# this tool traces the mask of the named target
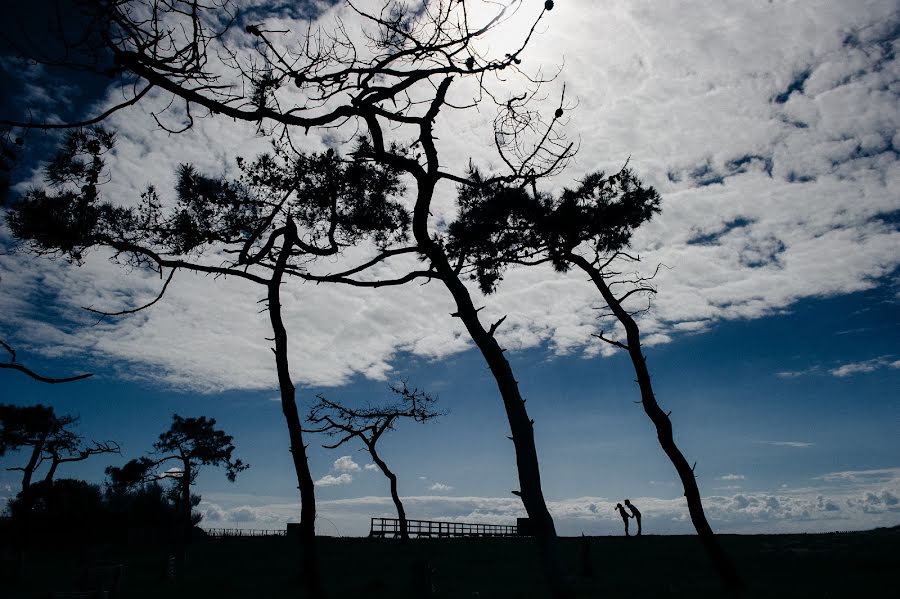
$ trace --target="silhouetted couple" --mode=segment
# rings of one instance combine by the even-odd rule
[[[623,520],[625,529],[625,535],[630,537],[629,530],[629,518],[633,518],[636,519],[637,525],[637,531],[636,536],[641,536],[641,512],[632,504],[629,499],[624,499],[625,507],[619,502],[614,509],[618,510]],[[629,515],[626,511],[625,506],[632,513]]]

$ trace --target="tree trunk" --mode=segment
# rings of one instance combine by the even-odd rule
[[[413,214],[412,231],[419,253],[428,260],[453,297],[457,307],[456,315],[461,319],[486,361],[494,376],[504,404],[515,449],[520,489],[516,492],[521,498],[532,525],[538,545],[541,561],[552,595],[557,598],[574,597],[574,590],[570,581],[563,573],[555,527],[542,493],[539,467],[533,433],[533,423],[529,418],[510,365],[493,336],[481,324],[467,289],[451,266],[443,247],[431,238],[428,228],[428,218],[436,184],[440,179],[438,154],[434,142],[433,124],[443,103],[453,78],[447,76],[439,85],[427,112],[417,120],[420,128],[419,141],[425,155],[426,165],[411,167],[408,162],[386,153],[381,128],[374,113],[365,115],[373,141],[376,157],[406,170],[417,180],[417,197]]]
[[[434,191],[434,180],[420,179],[413,224],[413,232],[420,251],[426,256],[453,297],[457,307],[455,315],[460,318],[485,359],[495,379],[503,401],[515,449],[520,489],[515,493],[521,497],[537,541],[543,568],[553,596],[560,598],[575,596],[572,585],[563,572],[555,527],[542,492],[539,465],[533,434],[533,421],[529,418],[510,364],[493,336],[482,325],[467,289],[451,266],[443,248],[431,239],[427,227],[429,204]]]
[[[34,445],[32,453],[28,462],[23,470],[22,491],[27,491],[30,486],[33,475],[37,467],[45,443],[49,433],[46,432],[41,435],[39,442]]]
[[[191,512],[192,512],[190,488],[192,474],[191,469],[190,459],[184,455],[181,456],[182,464],[182,475],[180,488],[182,508],[183,512],[182,517],[182,534],[184,543],[189,544],[191,539],[192,527]]]
[[[13,543],[17,553],[17,561],[16,578],[20,579],[25,576],[26,555],[31,534],[32,521],[32,499],[31,494],[26,493],[30,487],[32,478],[39,462],[40,457],[49,432],[41,435],[39,442],[33,448],[32,455],[24,468],[22,484],[22,497],[24,501],[23,511],[24,515],[23,521],[14,527]]]
[[[566,258],[587,273],[616,317],[626,330],[628,351],[636,374],[641,394],[641,402],[645,412],[656,427],[659,443],[674,466],[681,480],[691,519],[699,538],[715,568],[727,587],[736,588],[741,586],[741,580],[735,567],[719,543],[704,513],[700,493],[693,470],[674,441],[671,422],[668,416],[657,403],[652,388],[650,375],[640,346],[640,331],[635,321],[613,294],[604,280],[601,273],[582,256],[571,254]]]
[[[385,462],[379,456],[374,446],[367,444],[371,457],[375,463],[383,473],[390,480],[390,490],[392,499],[398,514],[400,532],[400,536],[404,543],[409,542],[408,525],[405,511],[398,492],[397,476],[390,470]]]
[[[56,471],[61,461],[54,455],[51,461],[51,464],[45,477],[44,482],[48,484],[52,481]]]
[[[325,596],[318,565],[315,535],[315,524],[316,512],[314,484],[307,460],[306,447],[303,442],[301,424],[296,403],[296,389],[292,382],[289,369],[287,335],[282,318],[280,298],[280,287],[291,249],[297,237],[296,225],[289,218],[283,246],[279,254],[268,288],[268,307],[275,345],[274,351],[280,390],[282,410],[287,424],[290,442],[290,450],[297,478],[301,502],[301,519],[299,529],[302,557],[302,568],[306,585],[311,597],[318,598]]]

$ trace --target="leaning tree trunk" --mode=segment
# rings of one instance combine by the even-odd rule
[[[374,445],[369,445],[368,448],[373,461],[390,481],[390,490],[392,499],[398,514],[400,537],[405,544],[410,541],[406,514],[398,492],[397,476],[390,470],[385,462],[380,457],[377,453]]]
[[[275,345],[274,351],[280,390],[282,410],[288,427],[291,453],[297,478],[301,501],[300,539],[302,554],[302,566],[307,589],[312,597],[317,598],[325,596],[320,575],[316,550],[315,531],[316,506],[314,484],[307,460],[306,447],[303,442],[301,424],[296,403],[296,391],[291,379],[289,370],[287,336],[282,317],[280,298],[280,287],[291,249],[297,238],[297,231],[294,222],[289,218],[284,237],[284,243],[279,254],[268,288],[268,307]]]
[[[659,443],[674,466],[681,480],[691,519],[699,538],[715,568],[727,587],[734,588],[741,586],[741,580],[734,565],[720,544],[707,520],[702,504],[701,497],[693,469],[674,441],[671,422],[668,416],[657,403],[652,388],[650,375],[641,349],[639,329],[635,321],[613,294],[604,280],[602,274],[581,256],[570,254],[567,259],[577,265],[588,274],[613,313],[626,330],[627,349],[635,371],[641,394],[641,402],[645,412],[656,427]]]
[[[574,592],[563,571],[554,523],[542,493],[539,464],[534,440],[533,423],[528,414],[510,365],[494,336],[480,322],[469,292],[452,267],[443,249],[430,238],[427,228],[428,201],[421,198],[430,198],[434,190],[434,182],[419,180],[419,199],[414,212],[413,232],[420,250],[428,259],[455,300],[457,311],[454,315],[459,317],[484,357],[497,383],[504,405],[515,449],[520,489],[516,494],[521,497],[537,541],[542,565],[553,596],[561,598],[574,596]]]
[[[46,475],[43,480],[45,484],[51,483],[54,477],[59,464],[62,462],[54,455],[51,460],[51,464]]]
[[[29,460],[23,469],[22,490],[24,492],[28,490],[31,485],[31,481],[40,459],[43,448],[49,433],[46,432],[41,435],[39,442],[34,445],[32,453]]]
[[[538,545],[542,565],[553,596],[557,598],[566,598],[574,596],[572,585],[563,573],[555,527],[542,493],[539,466],[534,440],[533,423],[529,418],[510,365],[493,336],[493,330],[487,332],[481,323],[468,291],[451,265],[443,247],[429,235],[428,218],[436,184],[441,177],[437,152],[434,142],[433,125],[453,78],[447,76],[440,84],[426,114],[416,120],[420,128],[419,141],[425,154],[426,165],[386,153],[381,128],[374,113],[364,113],[374,145],[376,159],[405,170],[415,177],[417,185],[417,196],[413,214],[412,231],[419,253],[428,260],[432,268],[454,298],[457,308],[455,315],[460,318],[485,359],[494,376],[504,404],[515,449],[520,489],[514,493],[520,496],[530,520]]]
[[[192,474],[191,469],[190,459],[182,454],[181,458],[182,462],[182,476],[180,488],[182,509],[182,539],[185,544],[190,543],[192,528],[193,529],[191,515],[192,510],[190,488]]]
[[[182,452],[180,457],[182,464],[182,473],[178,488],[178,492],[180,496],[179,507],[181,521],[177,531],[176,544],[176,552],[177,558],[176,572],[178,577],[182,577],[187,570],[189,561],[188,548],[191,542],[192,528],[191,514],[192,510],[190,489],[192,473],[190,459]]]

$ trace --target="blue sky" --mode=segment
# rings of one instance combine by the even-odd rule
[[[663,195],[663,213],[634,238],[646,265],[664,264],[653,309],[640,320],[658,399],[672,415],[677,441],[696,468],[713,527],[726,533],[842,530],[900,524],[900,346],[900,236],[896,218],[900,205],[898,13],[894,2],[871,1],[853,8],[836,0],[807,5],[685,2],[677,10],[650,2],[559,2],[524,63],[564,66],[560,81],[577,101],[567,131],[582,144],[576,162],[546,186],[557,189],[591,170],[629,163]],[[153,298],[161,282],[147,273],[124,271],[97,251],[79,268],[18,253],[0,255],[0,337],[15,342],[24,363],[57,376],[90,370],[95,378],[64,386],[44,386],[7,371],[0,382],[0,402],[45,403],[79,416],[85,437],[120,441],[124,460],[146,452],[173,414],[213,416],[235,439],[239,455],[253,466],[232,485],[217,471],[205,472],[197,481],[207,525],[278,529],[297,517],[297,499],[276,389],[265,315],[255,314],[260,291],[244,284],[178,273],[165,300],[140,316],[97,323],[80,306],[122,309]],[[388,398],[387,384],[401,377],[439,396],[449,415],[429,425],[404,424],[384,441],[384,455],[398,474],[411,517],[506,523],[521,513],[508,428],[492,378],[464,336],[445,291],[435,284],[375,292],[293,283],[284,290],[294,372],[302,408],[319,392],[351,403]],[[485,320],[509,316],[500,332],[535,423],[545,491],[562,534],[618,534],[614,503],[629,496],[644,512],[647,531],[690,532],[676,477],[639,405],[629,361],[596,341],[598,298],[581,276],[538,268],[510,272],[497,294],[483,299]],[[234,174],[234,156],[260,152],[267,143],[247,127],[205,118],[177,139],[156,129],[149,114],[169,100],[152,94],[141,107],[111,119],[120,141],[110,160],[107,198],[129,205],[149,182],[170,189],[175,164],[190,161],[212,174]],[[318,481],[322,533],[363,534],[369,517],[392,514],[385,480],[354,445],[327,452],[311,437],[311,466]],[[437,125],[446,168],[495,161],[488,140],[492,115],[459,111]],[[10,103],[44,114],[61,114],[43,72],[24,70],[5,58]],[[452,188],[438,190],[432,225],[438,231],[455,216]],[[89,89],[83,113],[94,113],[120,96],[121,90]],[[101,482],[106,456],[66,469],[66,474]],[[319,150],[335,140],[312,131],[302,143]],[[0,496],[14,493],[17,477],[0,471]],[[40,177],[26,168],[19,191]],[[351,264],[367,254],[362,247],[342,259]],[[296,27],[288,14],[272,29]],[[246,51],[240,32],[227,42]],[[382,274],[403,272],[404,263],[390,265]],[[0,245],[13,247],[4,225]]]
[[[822,478],[835,473],[880,471],[890,489],[898,477],[896,446],[900,368],[894,366],[900,307],[891,283],[874,290],[834,298],[799,302],[783,314],[759,319],[734,321],[647,351],[659,400],[672,413],[677,439],[689,459],[695,460],[704,496],[790,498],[796,493],[830,497],[848,513],[847,501],[882,492],[881,482],[851,484],[851,496]],[[617,532],[612,505],[625,496],[674,500],[681,494],[678,480],[658,446],[651,425],[636,401],[638,396],[626,358],[559,358],[544,347],[512,353],[512,360],[536,424],[545,492],[552,501],[579,499],[608,511],[593,518],[567,517],[558,524],[565,534]],[[104,466],[147,451],[172,414],[213,416],[235,439],[239,455],[253,466],[231,485],[220,472],[205,471],[197,488],[204,495],[208,526],[280,527],[290,517],[293,483],[280,407],[272,391],[189,394],[147,381],[128,382],[101,366],[91,380],[64,386],[47,386],[10,373],[4,381],[4,396],[19,404],[43,403],[82,417],[79,429],[87,438],[121,440],[123,459],[103,457],[67,468],[66,474],[100,482]],[[462,516],[443,504],[446,497],[504,498],[503,506],[482,506],[471,515],[501,522],[508,518],[509,490],[517,488],[507,427],[493,384],[476,352],[470,350],[440,362],[405,356],[397,360],[399,373],[436,394],[449,415],[428,425],[405,424],[383,441],[384,456],[399,475],[402,494],[419,497],[421,517]],[[371,462],[357,444],[324,451],[312,436],[311,464],[315,478],[350,474],[352,482],[317,489],[325,520],[319,529],[325,534],[362,534],[366,515],[390,515],[390,506],[367,499],[329,509],[328,501],[386,496],[386,478],[363,467]],[[729,513],[716,523],[719,531],[741,531],[828,530],[874,526],[900,522],[900,513],[886,504],[867,513],[825,519],[784,521],[775,516],[749,521]],[[301,389],[301,404],[308,404],[318,391],[350,403],[388,398],[385,384],[360,378],[343,387]],[[63,374],[84,370],[77,360],[37,358],[31,363],[44,371]],[[665,509],[653,528],[662,532],[686,532],[690,523],[674,521]],[[333,467],[345,455],[362,468],[350,470]],[[837,376],[849,364],[858,365],[861,371]],[[14,488],[18,479],[4,473],[3,481]],[[649,522],[656,514],[644,507]]]

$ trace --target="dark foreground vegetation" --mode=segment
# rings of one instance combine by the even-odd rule
[[[108,544],[84,546],[72,541],[29,551],[20,577],[13,579],[15,569],[4,550],[2,595],[11,599],[49,597],[52,592],[71,591],[87,567],[104,563],[123,563],[120,597],[294,598],[307,596],[298,571],[300,544],[287,537],[260,538],[195,539],[189,550],[187,564],[174,578],[167,577],[168,549],[161,543]],[[393,539],[335,538],[320,538],[323,580],[331,597],[509,597],[540,597],[549,595],[539,565],[538,547],[531,539],[414,539],[407,546]],[[721,541],[740,568],[748,587],[742,597],[842,597],[879,596],[895,586],[900,563],[900,527],[853,533],[786,535],[720,535]],[[578,597],[715,597],[726,596],[696,536],[644,536],[638,539],[617,537],[561,538],[563,562],[576,578],[575,585]]]

